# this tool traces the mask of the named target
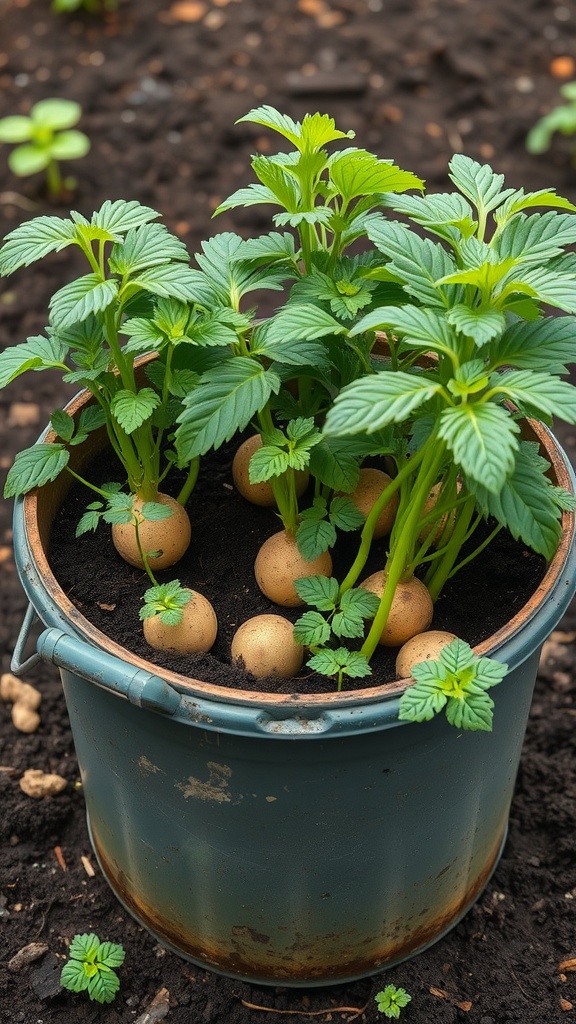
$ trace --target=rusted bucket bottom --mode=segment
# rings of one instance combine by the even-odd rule
[[[289,987],[319,987],[352,982],[390,968],[424,951],[439,941],[460,922],[478,899],[495,871],[505,846],[508,829],[507,822],[502,836],[498,841],[485,869],[461,898],[433,923],[417,930],[402,941],[401,945],[388,942],[378,953],[363,961],[351,959],[337,965],[326,963],[321,966],[302,963],[302,956],[289,967],[271,967],[269,963],[256,964],[253,956],[243,956],[240,939],[235,936],[230,950],[214,948],[174,929],[132,892],[128,891],[122,872],[114,868],[99,845],[91,827],[90,818],[87,813],[87,822],[90,841],[102,873],[117,899],[130,915],[163,946],[180,957],[205,970],[253,984]]]

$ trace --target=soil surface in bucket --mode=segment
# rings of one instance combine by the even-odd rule
[[[248,238],[269,229],[268,214],[252,208],[211,221],[211,212],[226,195],[252,180],[249,154],[272,144],[270,135],[255,126],[233,124],[252,107],[267,102],[296,118],[315,109],[333,114],[340,128],[356,130],[356,141],[425,178],[431,191],[448,191],[447,161],[456,150],[493,165],[513,188],[553,188],[576,203],[576,175],[570,157],[572,138],[558,137],[545,157],[527,155],[524,137],[536,120],[560,101],[559,86],[576,76],[576,12],[573,3],[549,0],[419,0],[411,4],[393,0],[125,0],[104,17],[77,12],[62,17],[50,12],[49,0],[15,0],[0,6],[0,117],[27,112],[37,100],[60,95],[82,103],[81,127],[93,141],[90,157],[67,166],[79,185],[56,207],[47,203],[40,175],[19,180],[4,165],[0,178],[0,235],[36,214],[65,216],[71,207],[88,216],[107,199],[134,198],[155,208],[193,252],[214,231],[233,230]],[[502,860],[480,901],[448,936],[414,960],[359,983],[321,990],[268,989],[220,978],[165,951],[123,911],[100,874],[89,844],[77,766],[56,669],[38,666],[25,677],[42,693],[39,730],[27,735],[13,729],[9,703],[0,707],[0,1024],[255,1024],[383,1022],[373,997],[389,983],[403,987],[413,998],[400,1017],[408,1024],[566,1024],[576,1013],[576,830],[575,812],[576,614],[573,608],[545,646]],[[0,294],[0,346],[43,332],[49,296],[79,268],[70,249],[2,283]],[[17,450],[33,443],[55,406],[62,406],[75,392],[52,374],[29,374],[0,395],[0,475],[6,472]],[[59,988],[59,975],[71,937],[86,931],[125,945],[120,992],[113,1004],[102,1006]],[[0,647],[2,671],[7,671],[26,605],[11,555],[11,506],[0,502]],[[61,795],[34,801],[19,786],[27,768],[60,774],[68,783]],[[16,969],[12,957],[33,942],[39,958]],[[574,428],[558,428],[570,455],[576,452]]]

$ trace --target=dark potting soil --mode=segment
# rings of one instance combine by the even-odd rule
[[[524,137],[535,120],[559,102],[559,85],[575,75],[576,11],[573,0],[317,0],[189,0],[120,0],[118,11],[103,18],[79,12],[64,18],[50,13],[48,0],[1,0],[0,5],[0,116],[29,112],[32,102],[59,95],[82,103],[81,127],[93,140],[90,156],[69,166],[79,182],[74,194],[55,207],[47,204],[41,176],[17,179],[5,167],[8,146],[0,148],[0,236],[35,214],[66,215],[71,206],[88,216],[107,199],[133,198],[154,207],[195,253],[202,239],[219,230],[234,230],[248,238],[269,229],[269,212],[252,208],[211,220],[212,211],[223,198],[252,179],[249,154],[276,145],[266,131],[233,122],[258,103],[269,103],[298,119],[309,109],[331,112],[340,128],[356,130],[356,141],[424,177],[431,191],[448,191],[447,161],[455,150],[490,163],[516,188],[549,188],[576,202],[576,178],[570,156],[572,138],[558,136],[544,157],[527,155]],[[41,725],[35,734],[21,734],[12,727],[9,706],[0,705],[0,1024],[135,1024],[163,989],[166,1024],[346,1024],[383,1024],[372,997],[390,981],[413,995],[402,1016],[406,1024],[567,1024],[576,1013],[576,972],[562,965],[576,958],[576,608],[572,608],[544,650],[513,803],[508,839],[501,862],[478,903],[449,935],[413,960],[363,982],[322,990],[266,989],[221,978],[189,964],[165,950],[123,911],[98,871],[89,845],[76,759],[56,669],[39,665],[25,677],[42,692]],[[1,284],[0,292],[0,343],[2,347],[44,331],[48,297],[71,277],[77,261],[67,249]],[[0,477],[18,450],[33,443],[52,410],[74,394],[55,374],[31,374],[0,393]],[[112,1006],[101,1006],[58,988],[59,969],[73,934],[92,931],[126,947],[120,993]],[[11,503],[0,502],[0,654],[2,671],[7,671],[26,605],[11,553]],[[28,767],[61,773],[70,785],[59,797],[31,801],[18,785]],[[15,973],[6,966],[15,953],[33,941],[48,947],[39,960]],[[557,425],[562,442],[576,462],[576,430]]]
[[[94,494],[76,484],[57,514],[52,532],[49,558],[54,574],[73,604],[104,633],[125,648],[155,664],[203,681],[250,690],[288,693],[334,692],[333,680],[304,668],[296,680],[258,680],[230,662],[230,646],[235,630],[251,616],[268,613],[281,614],[295,622],[305,609],[280,607],[264,597],[255,580],[253,564],[261,544],[281,527],[274,510],[256,507],[239,495],[232,483],[231,462],[235,448],[232,443],[203,459],[198,481],[187,507],[192,524],[192,541],[186,554],[175,566],[156,574],[160,583],[177,577],[183,586],[199,591],[214,605],[219,625],[217,640],[209,654],[185,656],[151,649],[143,637],[139,616],[143,593],[150,584],[146,573],[126,565],[113,546],[109,527],[101,522],[97,530],[73,541],[76,526]],[[502,627],[529,599],[545,572],[545,561],[503,532],[486,549],[447,584],[436,606],[431,628],[449,630],[474,646]],[[378,647],[371,662],[373,673],[368,679],[345,679],[343,688],[352,689],[394,681],[397,648]],[[341,534],[333,551],[333,573],[340,581],[345,576],[357,552],[359,534]],[[114,465],[108,452],[85,472],[88,479],[98,484],[113,480],[122,480],[121,467]],[[371,554],[359,581],[384,567],[388,540],[384,538],[373,543]],[[463,552],[463,557],[482,540],[481,530]],[[304,495],[300,507],[308,505]]]

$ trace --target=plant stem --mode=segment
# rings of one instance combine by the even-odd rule
[[[191,459],[189,466],[187,478],[177,497],[177,501],[183,506],[185,506],[193,490],[197,480],[200,464],[200,460],[199,455]]]
[[[432,567],[425,581],[433,601],[436,601],[451,574],[463,543],[466,537],[476,506],[474,495],[469,495],[458,516],[454,530],[445,550],[443,557],[437,564]]]

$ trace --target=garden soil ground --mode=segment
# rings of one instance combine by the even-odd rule
[[[266,133],[253,126],[234,127],[235,119],[264,101],[294,116],[318,109],[334,114],[340,127],[357,131],[357,141],[425,177],[432,191],[447,188],[446,162],[455,150],[492,163],[516,188],[553,187],[576,202],[576,172],[570,161],[569,139],[558,139],[545,157],[528,156],[523,143],[529,126],[556,103],[562,79],[575,77],[576,9],[573,0],[415,0],[184,0],[120,0],[118,11],[104,16],[51,14],[47,0],[0,0],[0,116],[27,111],[34,101],[59,94],[82,102],[82,126],[93,142],[90,156],[72,168],[79,182],[75,193],[59,207],[48,207],[39,179],[17,179],[0,170],[0,234],[34,214],[66,213],[70,204],[87,216],[106,199],[135,198],[156,208],[193,251],[214,230],[234,229],[247,237],[268,229],[266,217],[253,209],[211,221],[211,212],[222,198],[249,180],[248,156],[271,145]],[[511,817],[508,842],[496,872],[478,903],[449,935],[426,952],[384,975],[341,987],[305,991],[262,988],[217,977],[170,954],[127,916],[110,892],[91,854],[69,726],[55,670],[36,668],[27,679],[42,691],[41,727],[31,736],[14,731],[8,708],[0,707],[0,1024],[124,1024],[165,1019],[172,1024],[280,1024],[285,1021],[378,1021],[373,997],[388,981],[404,987],[413,997],[404,1014],[407,1024],[556,1024],[576,1014],[576,954],[575,614],[573,608],[545,647]],[[58,974],[72,935],[91,931],[126,946],[121,992],[113,1005],[102,1007],[58,989]],[[66,252],[4,283],[0,298],[0,346],[19,341],[44,329],[48,297],[73,273],[73,257]],[[6,472],[16,451],[34,441],[50,410],[65,400],[66,392],[47,374],[13,384],[0,399],[0,470]],[[12,559],[9,505],[0,508],[0,652],[5,672],[26,605]],[[27,767],[61,773],[70,784],[60,796],[36,802],[23,794],[18,781]],[[42,958],[16,972],[6,966],[19,949],[33,942],[48,946]],[[573,459],[576,449],[575,430],[562,428],[561,439]]]

